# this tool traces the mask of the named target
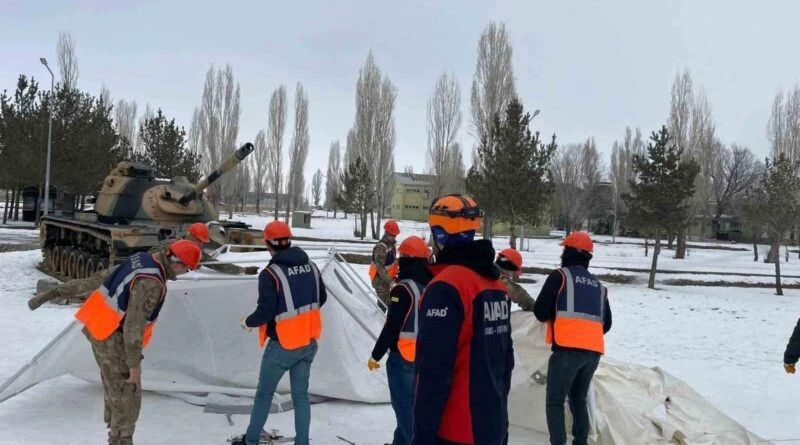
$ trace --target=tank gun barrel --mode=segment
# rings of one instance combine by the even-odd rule
[[[184,205],[197,197],[197,195],[218,179],[222,175],[229,171],[238,164],[254,150],[254,145],[248,142],[240,147],[215,170],[195,186],[192,191],[189,192],[182,196],[178,201],[181,205]]]

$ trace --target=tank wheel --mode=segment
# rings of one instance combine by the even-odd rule
[[[52,249],[48,266],[48,271],[52,273],[57,273],[59,269],[60,263],[60,258],[63,247],[59,246],[54,246]]]
[[[86,270],[86,277],[93,275],[96,271],[99,263],[100,257],[97,255],[88,255],[85,268]]]
[[[89,257],[88,253],[81,251],[78,256],[76,263],[76,277],[81,279],[88,277],[88,272],[86,266],[87,261]]]
[[[70,247],[64,247],[61,251],[59,266],[58,272],[67,277],[69,277],[69,261],[70,253],[74,250]]]
[[[78,264],[78,260],[82,253],[80,249],[72,249],[69,255],[68,270],[68,277],[75,279],[76,278],[81,278],[79,272]]]
[[[102,271],[107,269],[109,263],[108,259],[102,258],[104,259],[100,259],[95,263],[96,265],[95,271],[97,272]]]
[[[48,246],[43,249],[43,267],[45,271],[52,271],[53,258],[54,248],[53,246]]]

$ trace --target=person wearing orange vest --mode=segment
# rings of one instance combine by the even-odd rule
[[[391,290],[386,322],[378,338],[367,364],[370,371],[380,368],[379,362],[388,350],[389,354],[386,364],[386,369],[392,406],[395,413],[397,424],[394,434],[392,445],[410,445],[412,433],[413,393],[415,367],[416,339],[419,328],[418,306],[420,298],[425,287],[432,277],[428,267],[429,250],[424,240],[416,236],[409,236],[398,246],[399,262],[398,282]]]
[[[561,267],[550,274],[546,280],[534,306],[534,313],[537,319],[548,324],[546,342],[552,345],[552,353],[548,363],[546,394],[546,415],[551,445],[562,445],[567,443],[564,407],[565,401],[569,396],[569,405],[573,418],[573,445],[587,445],[590,426],[586,400],[591,381],[599,363],[601,355],[605,352],[604,335],[611,329],[612,317],[606,289],[588,270],[593,254],[593,241],[587,232],[573,232],[565,238],[561,244],[564,248],[561,258]]]
[[[197,267],[202,253],[196,244],[185,240],[176,242],[157,254],[143,252],[134,254],[104,275],[97,274],[92,280],[97,287],[74,316],[84,325],[83,332],[91,344],[94,356],[100,369],[104,393],[104,419],[109,430],[108,441],[109,445],[132,445],[134,431],[141,407],[141,370],[142,352],[149,344],[154,326],[164,302],[167,291],[167,280],[175,280],[177,276]],[[91,280],[80,280],[80,284],[68,282],[63,285],[74,289],[76,285],[85,286]]]
[[[291,379],[291,395],[294,408],[295,430],[295,444],[308,445],[311,415],[308,388],[312,362],[317,352],[317,342],[320,338],[322,329],[321,310],[327,299],[326,289],[318,269],[301,248],[291,245],[291,230],[283,221],[273,221],[264,228],[264,239],[272,258],[267,267],[259,274],[259,296],[256,310],[240,322],[243,329],[259,328],[259,340],[262,347],[269,337],[261,364],[258,386],[246,433],[232,441],[232,445],[254,445],[259,443],[261,432],[267,421],[275,390],[283,375],[288,371]]]
[[[401,233],[398,224],[394,220],[390,220],[385,223],[384,228],[385,233],[379,242],[374,246],[370,266],[369,273],[372,285],[383,304],[378,306],[385,312],[389,302],[389,295],[390,289],[397,275],[398,269],[396,258],[396,237]]]

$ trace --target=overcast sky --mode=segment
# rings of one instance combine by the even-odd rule
[[[0,88],[12,90],[20,72],[46,80],[49,75],[38,59],[44,55],[55,66],[58,31],[69,30],[76,41],[79,71],[78,87],[98,94],[104,82],[115,99],[136,100],[142,113],[147,102],[188,128],[193,110],[200,102],[205,74],[210,65],[231,64],[243,95],[239,141],[250,141],[266,126],[269,95],[280,83],[288,86],[290,114],[284,147],[290,144],[295,84],[302,81],[310,98],[310,150],[306,168],[306,185],[317,167],[325,171],[330,142],[338,138],[343,144],[354,117],[354,95],[358,70],[372,48],[378,65],[398,88],[396,116],[396,169],[411,165],[419,172],[425,167],[425,105],[439,75],[445,70],[455,73],[461,86],[464,121],[459,137],[467,161],[474,141],[470,133],[469,95],[479,35],[490,20],[505,21],[510,32],[517,91],[527,109],[542,109],[533,126],[545,135],[556,133],[560,144],[577,142],[594,135],[606,165],[613,141],[622,137],[626,126],[640,126],[646,137],[667,120],[671,85],[677,71],[687,67],[709,96],[721,141],[746,145],[762,157],[769,152],[765,129],[775,91],[793,86],[800,72],[796,19],[800,14],[800,2],[775,2],[594,0],[526,1],[347,0],[329,1],[135,1],[121,7],[104,0],[60,1],[0,0]]]

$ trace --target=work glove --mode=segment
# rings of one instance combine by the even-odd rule
[[[246,325],[246,317],[242,317],[240,320],[240,325],[242,329],[248,331],[246,332],[251,332],[253,328],[250,327]]]
[[[790,374],[794,374],[796,370],[795,364],[784,364],[784,368],[787,373]]]
[[[381,367],[379,363],[372,358],[370,357],[367,364],[369,370],[372,371],[373,371],[380,368]]]
[[[244,267],[244,272],[242,272],[246,275],[254,275],[258,274],[258,266],[246,266],[248,267]]]

